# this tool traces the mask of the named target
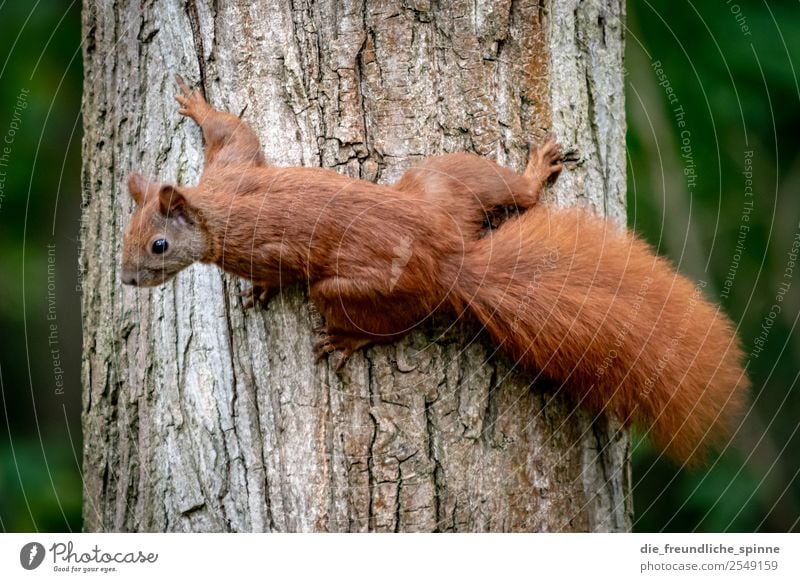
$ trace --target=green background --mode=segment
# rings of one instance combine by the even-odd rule
[[[646,442],[637,442],[634,454],[635,531],[800,531],[800,484],[798,367],[800,342],[795,331],[800,305],[800,271],[785,277],[792,242],[800,233],[800,113],[800,89],[793,61],[800,61],[800,9],[796,2],[704,2],[631,0],[628,5],[626,71],[628,122],[629,224],[693,279],[705,281],[707,294],[716,299],[739,326],[753,384],[752,405],[730,447],[700,470],[686,471],[659,459]],[[78,237],[80,214],[81,59],[80,4],[76,2],[0,2],[0,140],[10,134],[17,109],[17,124],[0,182],[0,531],[76,531],[81,529],[80,340]],[[781,283],[789,283],[760,354],[751,351],[777,299]],[[59,358],[65,383],[60,394],[54,383],[53,356]],[[752,165],[752,197],[745,197],[746,163]],[[686,176],[686,152],[690,151],[694,175]],[[685,127],[679,127],[675,108],[681,107]],[[53,270],[48,275],[48,244],[52,249]],[[55,321],[48,319],[49,305],[55,306]],[[48,298],[48,276],[56,295]],[[25,95],[25,109],[17,106],[20,94]],[[667,82],[673,93],[671,104],[666,91]],[[722,293],[727,278],[731,291]]]

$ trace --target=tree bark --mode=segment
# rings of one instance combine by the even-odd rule
[[[531,386],[474,326],[462,322],[450,329],[424,328],[391,346],[375,347],[351,358],[341,375],[312,359],[312,328],[318,317],[300,289],[287,289],[263,311],[245,312],[235,294],[246,285],[209,266],[194,266],[165,286],[150,290],[123,288],[119,280],[121,237],[134,205],[126,193],[126,173],[134,168],[162,181],[196,182],[202,165],[201,131],[177,114],[172,76],[176,72],[201,85],[213,106],[243,114],[260,134],[268,161],[277,165],[326,166],[363,179],[392,183],[409,166],[431,154],[468,149],[522,170],[528,140],[540,141],[552,130],[574,160],[549,195],[548,204],[585,204],[624,223],[623,0],[538,2],[518,0],[410,0],[145,2],[85,0],[83,13],[85,78],[84,109],[83,320],[84,527],[89,531],[614,531],[630,529],[631,507],[628,433],[604,418],[594,419],[546,386]]]

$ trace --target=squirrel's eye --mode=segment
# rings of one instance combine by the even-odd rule
[[[152,244],[152,252],[155,254],[161,254],[165,252],[168,247],[168,242],[164,239],[156,239]]]

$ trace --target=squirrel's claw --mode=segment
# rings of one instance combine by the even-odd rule
[[[560,145],[557,142],[553,134],[549,134],[547,139],[544,144],[538,147],[529,142],[529,160],[524,175],[535,183],[538,188],[546,184],[554,182],[563,169],[563,156]]]
[[[270,288],[262,285],[252,285],[251,287],[239,293],[238,296],[244,299],[243,304],[244,309],[254,308],[257,304],[262,307],[266,307],[273,295],[273,293]]]
[[[174,78],[176,82],[181,90],[185,95],[190,95],[191,91],[185,81],[180,74],[175,74]]]
[[[180,104],[179,114],[192,118],[199,122],[203,116],[208,113],[210,107],[201,92],[197,90],[193,91],[179,74],[175,74],[175,80],[181,92],[175,95],[175,100]]]
[[[314,343],[313,350],[317,361],[321,360],[330,353],[336,349],[329,340],[327,336]]]
[[[322,334],[322,337],[314,343],[313,350],[318,362],[330,354],[337,352],[338,354],[335,361],[334,368],[337,372],[342,369],[351,355],[370,344],[370,340],[364,338],[341,334],[330,334],[326,325],[321,325],[314,328],[315,333]]]
[[[336,361],[334,368],[336,372],[341,371],[345,365],[351,354],[346,352],[347,351],[342,351]]]

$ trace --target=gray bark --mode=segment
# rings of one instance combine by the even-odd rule
[[[298,288],[286,290],[265,311],[245,312],[235,293],[246,285],[209,266],[194,266],[160,289],[123,288],[119,280],[121,237],[133,205],[126,192],[126,173],[134,168],[164,181],[196,182],[202,165],[201,131],[175,111],[173,72],[202,84],[213,106],[244,114],[260,135],[268,161],[280,165],[323,165],[362,178],[391,184],[407,167],[431,154],[468,149],[522,170],[528,139],[541,140],[551,128],[575,160],[549,195],[551,204],[585,204],[624,222],[623,0],[538,2],[389,0],[329,1],[102,2],[84,1],[85,38],[83,276],[84,362],[84,528],[93,531],[612,531],[630,529],[631,509],[627,433],[603,418],[595,419],[543,386],[534,386],[466,322],[451,329],[421,329],[402,341],[354,356],[339,376],[326,364],[313,364],[311,328],[317,317]]]

